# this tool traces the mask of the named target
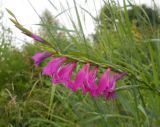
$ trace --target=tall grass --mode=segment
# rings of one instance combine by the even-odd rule
[[[152,25],[148,19],[147,15],[143,17],[137,13],[137,18],[140,18],[142,26],[141,28],[134,26],[136,25],[129,20],[128,6],[133,7],[132,3],[127,4],[125,0],[123,2],[123,7],[117,4],[113,1],[103,1],[104,5],[107,6],[110,16],[108,19],[103,13],[98,17],[93,17],[89,11],[90,15],[97,24],[94,43],[88,39],[84,33],[84,28],[81,16],[81,12],[84,12],[88,14],[88,11],[77,4],[76,0],[73,0],[73,7],[66,3],[68,7],[68,11],[60,2],[62,11],[58,16],[64,14],[69,17],[71,24],[73,25],[74,33],[66,28],[64,29],[56,28],[42,21],[42,27],[48,30],[48,35],[53,36],[50,41],[54,48],[60,52],[62,56],[66,56],[75,59],[79,61],[79,69],[83,62],[90,62],[99,66],[100,72],[109,66],[116,71],[124,71],[128,73],[127,77],[117,83],[116,90],[116,99],[114,100],[107,101],[100,97],[98,98],[93,98],[88,95],[81,95],[80,91],[74,93],[65,89],[62,85],[51,86],[49,79],[43,77],[39,74],[43,64],[38,68],[34,68],[29,58],[33,52],[38,51],[34,46],[29,46],[24,49],[23,53],[20,53],[20,59],[15,58],[13,51],[9,52],[12,56],[10,61],[15,62],[15,66],[10,65],[12,71],[15,69],[14,73],[17,74],[17,71],[21,68],[18,66],[22,65],[24,76],[26,78],[19,81],[20,76],[18,76],[17,81],[9,80],[12,82],[3,82],[4,86],[0,93],[1,98],[0,99],[1,104],[0,111],[3,115],[0,119],[2,126],[29,127],[43,126],[58,127],[69,126],[78,127],[82,126],[91,127],[143,127],[160,126],[160,76],[159,72],[160,62],[159,49],[160,51],[159,34],[159,24]],[[56,38],[52,33],[50,26],[65,33],[66,38],[65,41]],[[76,14],[77,22],[73,20],[70,8],[74,10]],[[22,93],[17,91],[21,86],[26,86]],[[52,6],[57,9],[53,2],[49,0]],[[63,44],[68,43],[67,47],[63,49]],[[1,79],[5,79],[6,76],[1,76]],[[20,81],[20,86],[15,87]],[[4,54],[8,51],[6,47],[4,53]],[[36,45],[38,48],[43,46]],[[10,55],[7,55],[3,58],[6,58]],[[142,7],[143,13],[146,14]],[[5,59],[4,64],[8,61]],[[1,74],[5,74],[3,70]],[[100,17],[103,20],[99,21]],[[24,62],[24,59],[29,60]],[[106,20],[108,23],[104,24]],[[8,84],[9,88],[5,85]],[[139,37],[137,39],[137,33]]]

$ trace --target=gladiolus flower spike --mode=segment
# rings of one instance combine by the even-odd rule
[[[67,60],[67,58],[65,57],[55,57],[57,58],[52,58],[43,69],[42,71],[42,75],[50,76],[52,84],[56,85],[57,84],[61,84],[65,86],[67,88],[75,92],[79,89],[83,91],[81,92],[84,94],[88,93],[93,97],[104,96],[105,99],[114,99],[115,97],[115,95],[116,81],[121,79],[127,74],[125,73],[116,73],[111,71],[111,68],[107,68],[101,75],[99,80],[97,81],[96,75],[98,71],[98,67],[92,67],[91,64],[87,63],[83,65],[83,67],[79,70],[75,76],[74,81],[72,78],[72,74],[76,66],[76,62],[72,62],[65,64]],[[31,58],[33,59],[36,66],[38,66],[41,61],[50,56],[52,56],[47,52],[43,52],[41,53],[37,53]]]

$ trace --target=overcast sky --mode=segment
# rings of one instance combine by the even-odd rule
[[[27,27],[28,28],[33,30],[31,31],[36,31],[37,29],[34,24],[38,24],[39,22],[39,18],[29,3],[28,0],[0,0],[0,3],[3,10],[6,8],[10,9],[16,16],[20,23],[21,23]],[[46,8],[51,11],[54,16],[58,14],[63,11],[63,10],[68,8],[69,5],[70,8],[74,7],[73,1],[74,0],[50,0],[54,5],[56,8],[53,7],[49,2],[49,0],[30,0],[31,3],[35,9],[40,15]],[[96,17],[97,13],[103,5],[103,0],[76,0],[77,4],[81,6],[90,12],[91,12],[92,15]],[[84,25],[83,24],[84,31],[86,35],[90,34],[94,32],[94,23],[91,17],[83,12],[80,12],[82,21],[83,21]],[[67,14],[63,14],[59,16],[58,16],[57,20],[62,24],[69,28],[67,29],[72,29],[72,25],[71,25],[70,21],[66,15]],[[6,15],[6,21],[9,26],[14,31],[14,35],[18,37],[20,39],[26,38],[25,36],[20,33],[20,31],[18,31],[8,19],[8,16],[10,15]],[[136,4],[140,4],[144,3],[150,6],[154,3],[151,2],[151,0],[134,0],[135,2]],[[75,21],[76,23],[76,17],[74,8],[72,10],[71,8],[72,17]],[[160,3],[160,0],[155,0],[156,3],[159,7]],[[121,5],[123,4],[123,0],[119,0],[119,1]],[[87,1],[87,3],[84,2]],[[116,1],[118,0],[114,0]],[[68,1],[68,5],[67,4]]]

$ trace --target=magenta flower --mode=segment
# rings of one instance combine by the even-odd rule
[[[82,67],[83,68],[79,70],[75,77],[75,80],[73,81],[70,80],[69,82],[68,80],[66,86],[71,89],[71,90],[75,92],[75,90],[76,92],[78,88],[81,88],[84,82],[89,68],[90,64],[86,64]]]
[[[101,76],[98,83],[98,87],[96,91],[97,96],[98,95],[101,95],[105,89],[109,86],[110,80],[110,68],[108,68]]]
[[[37,34],[32,34],[31,37],[36,41],[44,43],[43,39],[36,35]]]
[[[92,71],[87,72],[86,78],[84,83],[82,87],[82,93],[85,94],[87,92],[89,92],[91,96],[96,96],[97,85],[96,82],[96,74],[98,70],[98,68],[96,67],[91,70]]]
[[[63,83],[65,85],[68,81],[72,81],[71,80],[72,73],[76,65],[76,62],[72,62],[72,63],[67,64],[60,68],[58,71],[55,75],[55,76],[52,77],[52,83],[54,84],[59,83]]]
[[[104,94],[104,97],[107,99],[114,99],[115,97],[115,87],[116,81],[120,79],[128,73],[123,73],[121,74],[115,73],[111,75],[110,72],[110,68],[109,68],[101,75],[98,85],[98,89],[97,87],[96,93],[97,95],[101,95]]]
[[[114,99],[115,97],[115,87],[116,81],[121,79],[123,76],[127,75],[127,73],[123,73],[119,74],[120,73],[115,73],[115,75],[114,73],[110,79],[109,87],[108,85],[104,91],[104,95],[106,99]]]
[[[87,92],[89,92],[92,97],[97,96],[104,95],[106,99],[112,99],[110,98],[114,99],[115,97],[115,85],[116,81],[120,79],[124,76],[126,75],[126,73],[122,73],[122,74],[115,73],[111,75],[111,72],[109,67],[102,75],[101,75],[97,86],[96,81],[96,74],[98,70],[98,68],[96,67],[91,70],[92,71],[87,72],[86,79],[85,79],[83,84],[82,87],[82,93],[85,94]]]
[[[52,55],[46,51],[44,52],[37,52],[33,57],[32,55],[32,59],[34,62],[35,66],[37,66],[46,58],[50,57]]]
[[[46,75],[52,77],[50,78],[54,77],[57,72],[59,68],[64,62],[66,59],[65,57],[61,57],[59,58],[55,58],[48,62],[47,66],[44,67],[42,73],[42,75]]]

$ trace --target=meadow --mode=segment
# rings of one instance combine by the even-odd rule
[[[160,23],[158,6],[155,3],[153,8],[150,8],[144,5],[135,5],[129,0],[127,5],[125,0],[122,7],[113,1],[103,1],[104,5],[96,17],[90,12],[76,4],[76,0],[73,0],[74,4],[73,8],[76,14],[77,23],[73,19],[70,10],[60,12],[58,16],[65,13],[69,18],[73,26],[74,30],[70,30],[60,25],[55,19],[50,12],[46,10],[40,17],[39,30],[37,35],[46,40],[47,44],[42,43],[34,40],[34,43],[28,43],[23,46],[21,51],[11,44],[14,40],[11,28],[6,28],[3,24],[3,11],[0,20],[0,103],[0,126],[3,127],[160,127],[160,38]],[[57,57],[61,57],[65,56],[70,61],[77,61],[77,65],[73,75],[76,75],[77,72],[84,64],[89,62],[91,65],[99,67],[96,80],[96,83],[106,68],[110,67],[112,71],[117,73],[124,72],[128,74],[116,82],[115,94],[115,98],[105,99],[103,96],[93,97],[88,93],[84,95],[80,89],[74,92],[66,88],[63,84],[52,85],[49,77],[41,75],[42,70],[49,60],[48,58],[37,67],[34,65],[34,61],[30,58],[36,53],[42,51],[48,51]],[[92,18],[95,23],[95,33],[90,38],[84,34],[82,20],[80,14],[82,11]],[[16,20],[22,17],[15,17],[14,12],[8,11],[12,24],[22,31],[27,36],[31,36],[31,32]],[[51,4],[54,9],[54,4],[52,1],[48,0]]]

